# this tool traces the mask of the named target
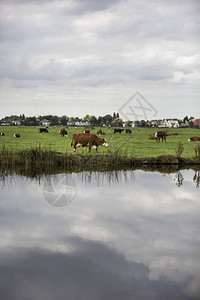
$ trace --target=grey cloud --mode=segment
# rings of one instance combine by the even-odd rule
[[[1,285],[1,297],[8,299],[22,300],[26,299],[66,299],[66,295],[70,300],[77,299],[93,300],[102,299],[109,300],[113,299],[117,300],[137,298],[143,300],[169,299],[169,296],[176,300],[182,300],[187,299],[181,291],[182,287],[163,278],[158,281],[152,281],[148,279],[149,272],[148,268],[143,264],[129,261],[113,250],[99,243],[76,238],[66,240],[78,250],[68,254],[37,249],[28,251],[22,248],[18,249],[14,247],[13,251],[3,255],[5,261],[1,263],[1,273],[0,277]]]
[[[74,3],[72,4],[75,4],[74,9],[72,9],[72,13],[73,12],[77,14],[80,14],[93,12],[100,11],[107,9],[112,5],[117,3],[121,0],[103,0],[99,1],[89,0],[74,0]]]
[[[121,87],[132,89],[134,85],[136,90],[141,87],[147,94],[149,90],[149,83],[155,82],[155,97],[164,90],[161,84],[165,84],[169,99],[171,95],[168,90],[176,89],[174,94],[178,93],[175,86],[177,83],[187,90],[190,85],[190,91],[194,90],[198,78],[199,66],[197,59],[190,63],[185,63],[180,59],[177,64],[177,57],[192,57],[197,55],[199,47],[199,1],[165,1],[161,0],[125,1],[112,0],[108,1],[77,0],[71,1],[9,1],[1,1],[1,22],[0,31],[1,47],[0,51],[1,61],[1,85],[5,91],[2,98],[6,97],[8,103],[12,97],[12,103],[17,103],[16,108],[23,103],[16,99],[15,87],[19,87],[28,96],[30,109],[34,108],[30,86],[40,86],[41,90],[45,90],[47,86],[55,86],[57,95],[66,87],[73,92],[73,86],[92,89],[97,87],[99,95],[102,85],[109,90],[118,88],[117,94],[120,94]],[[108,102],[102,100],[102,109],[106,111]],[[193,98],[194,108],[199,95],[194,94]],[[5,79],[10,81],[9,90],[4,84]],[[181,99],[187,103],[187,98],[180,95]],[[47,92],[47,97],[51,98],[52,94]],[[11,110],[7,104],[5,110]],[[98,106],[98,98],[94,106]],[[38,108],[37,115],[41,113]],[[87,113],[85,108],[83,115]]]

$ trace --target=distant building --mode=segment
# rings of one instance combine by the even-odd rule
[[[86,121],[77,121],[77,123],[76,121],[74,125],[79,127],[80,125],[80,127],[83,126],[90,126],[91,125],[90,122]]]
[[[187,121],[184,122],[182,121],[179,122],[179,127],[185,128],[189,127],[189,125]]]
[[[177,128],[179,127],[179,123],[178,120],[172,120],[164,119],[159,126],[160,127],[173,128]]]
[[[135,124],[132,120],[131,122],[125,121],[127,122],[123,122],[123,127],[133,127],[131,128],[135,127]]]
[[[7,117],[1,120],[1,126],[9,126],[11,122],[9,117]]]
[[[49,120],[45,119],[44,119],[41,121],[43,126],[50,126],[51,122]]]
[[[194,119],[193,122],[195,127],[196,127],[200,128],[200,119]]]
[[[21,126],[21,122],[17,120],[16,121],[12,121],[12,124],[16,126]]]
[[[75,124],[75,122],[73,121],[68,121],[67,124],[67,126],[74,126]]]

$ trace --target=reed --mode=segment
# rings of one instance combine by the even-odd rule
[[[53,173],[58,170],[64,171],[91,170],[105,170],[123,168],[129,168],[146,165],[162,165],[172,164],[176,165],[181,164],[183,165],[200,164],[200,160],[196,158],[194,159],[187,159],[169,155],[154,157],[135,158],[134,154],[127,154],[126,151],[121,151],[119,148],[115,150],[111,150],[108,152],[104,152],[100,154],[96,153],[80,153],[74,154],[70,152],[67,153],[57,152],[45,149],[41,149],[40,147],[35,148],[18,150],[18,151],[9,150],[4,147],[0,149],[0,168],[4,170],[14,170],[21,169],[24,173],[35,174],[48,174]]]

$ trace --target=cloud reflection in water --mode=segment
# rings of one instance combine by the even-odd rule
[[[105,174],[85,173],[73,174],[77,189],[76,199],[68,206],[64,208],[57,208],[49,206],[42,197],[41,184],[16,176],[10,185],[8,177],[4,184],[1,195],[0,208],[0,229],[1,239],[0,243],[1,293],[5,299],[71,299],[161,299],[180,299],[198,299],[200,282],[200,269],[199,258],[200,214],[199,189],[193,184],[194,171],[183,171],[184,183],[178,188],[174,182],[174,174],[163,176],[159,173],[152,173],[140,171],[117,174],[117,180],[108,180]]]

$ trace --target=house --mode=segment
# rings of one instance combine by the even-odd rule
[[[193,122],[195,127],[196,127],[200,128],[200,119],[194,119]]]
[[[135,127],[135,123],[132,121],[125,121],[127,122],[123,122],[123,127],[133,127],[131,128]]]
[[[8,117],[7,117],[1,120],[1,126],[9,126],[11,122],[10,118]]]
[[[44,119],[40,122],[42,122],[42,125],[48,127],[46,126],[50,126],[51,122],[49,120],[45,119]]]
[[[184,122],[182,121],[179,122],[179,127],[185,128],[190,126],[189,125],[187,121]]]
[[[75,122],[73,121],[68,121],[67,124],[67,126],[74,126],[75,124]]]
[[[86,127],[91,125],[90,122],[86,121],[77,121],[76,123],[75,121],[75,126],[79,126],[77,127],[84,126],[82,127],[86,126]]]
[[[21,122],[17,120],[13,121],[12,120],[12,125],[19,126],[21,126]]]
[[[169,119],[164,119],[159,126],[160,127],[174,128],[178,128],[179,127],[179,123],[178,120],[169,120],[171,119],[167,120]]]

